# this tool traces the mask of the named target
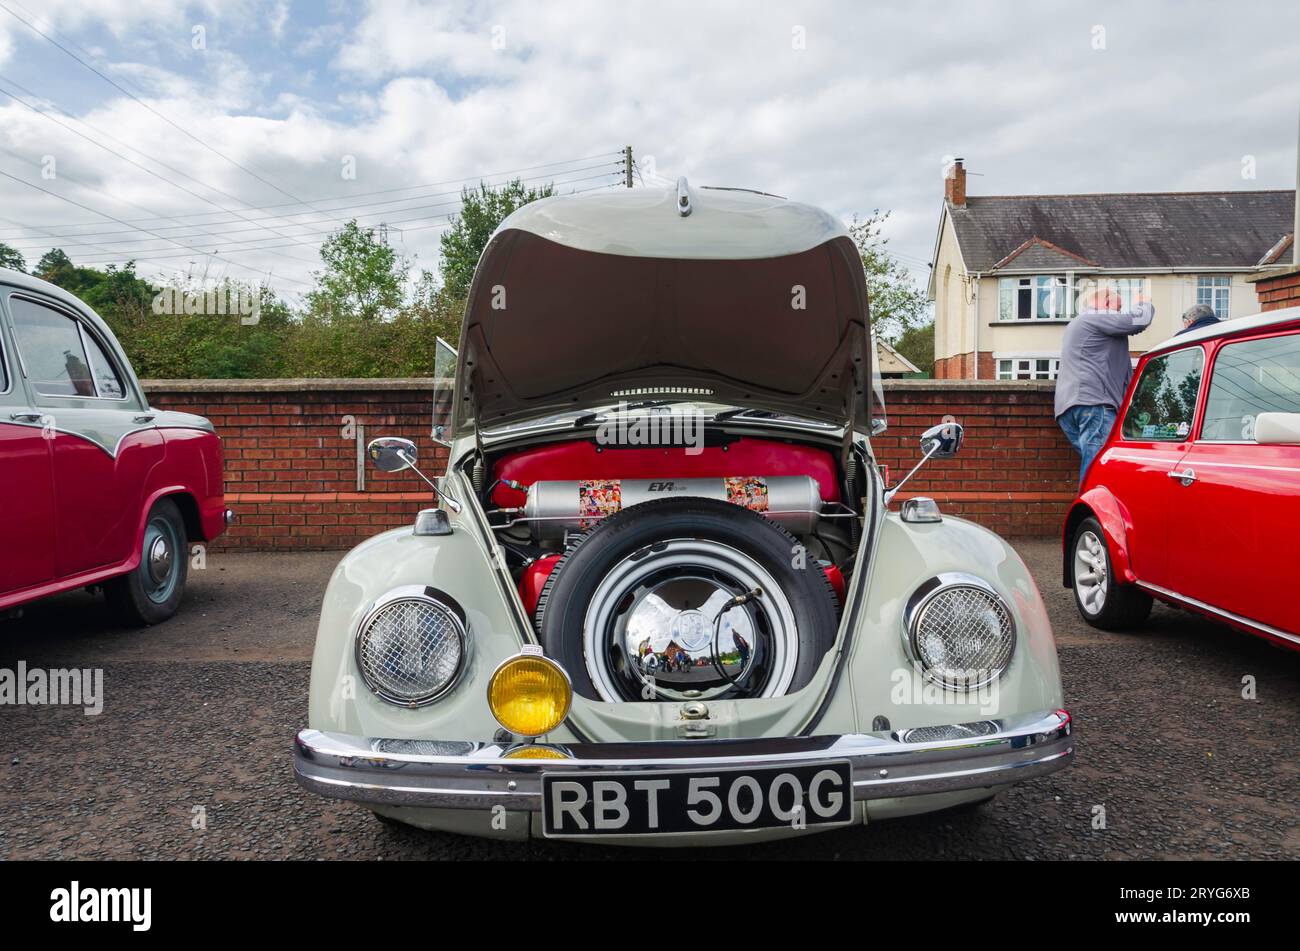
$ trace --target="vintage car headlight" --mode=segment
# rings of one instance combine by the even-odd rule
[[[572,697],[572,688],[568,675],[558,663],[542,655],[537,647],[526,647],[523,652],[507,659],[494,672],[488,684],[488,701],[493,716],[509,733],[525,737],[536,737],[546,734],[560,725],[568,713]]]
[[[963,573],[948,573],[930,579],[911,596],[905,611],[904,620],[910,653],[927,677],[948,688],[967,689],[983,686],[998,678],[1010,663],[1016,644],[1015,624],[1009,607],[993,587],[981,578]]]
[[[405,586],[389,592],[376,602],[360,625],[356,646],[356,662],[362,678],[371,691],[384,700],[406,706],[420,706],[437,700],[453,686],[464,664],[467,642],[464,615],[458,604],[442,593],[424,586]]]

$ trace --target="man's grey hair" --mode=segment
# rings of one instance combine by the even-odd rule
[[[1206,304],[1198,304],[1188,309],[1183,315],[1182,320],[1186,323],[1192,323],[1206,317],[1217,317],[1212,307]]]

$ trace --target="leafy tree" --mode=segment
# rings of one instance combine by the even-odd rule
[[[32,273],[41,279],[58,283],[52,275],[60,271],[71,269],[73,265],[69,257],[62,249],[54,248],[45,253],[39,260]]]
[[[315,274],[316,288],[307,295],[308,303],[313,314],[330,321],[355,317],[365,321],[372,321],[385,317],[400,307],[403,301],[403,287],[409,268],[406,259],[399,256],[387,242],[378,238],[374,228],[361,228],[354,219],[327,237],[320,252],[325,268]]]
[[[918,287],[906,267],[888,253],[888,239],[882,236],[882,228],[889,215],[876,210],[864,219],[854,218],[849,227],[850,235],[858,249],[866,275],[866,283],[873,325],[880,336],[892,344],[899,339],[904,331],[923,322],[927,314],[928,304],[924,291]]]
[[[460,214],[451,218],[452,226],[440,236],[441,259],[439,265],[444,289],[455,298],[465,298],[480,257],[494,231],[509,214],[527,203],[556,194],[552,184],[538,188],[527,188],[517,179],[496,190],[481,182],[476,190],[467,187],[462,190],[462,208]]]
[[[22,271],[26,269],[26,263],[24,258],[18,250],[4,243],[0,243],[0,267],[3,267]]]
[[[935,323],[932,319],[926,323],[911,326],[905,329],[893,343],[894,348],[928,377],[932,375],[935,358],[934,339]]]

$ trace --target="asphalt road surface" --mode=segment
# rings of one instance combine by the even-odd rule
[[[403,859],[627,857],[643,860],[681,852],[610,849],[543,842],[503,843],[389,827],[358,806],[323,800],[301,790],[292,778],[291,737],[305,722],[309,665],[320,596],[340,553],[215,554],[195,572],[179,617],[155,629],[120,630],[105,622],[102,600],[80,592],[30,605],[20,619],[0,620],[0,668],[102,667],[106,706],[98,717],[67,706],[0,706],[0,858],[292,858]],[[737,858],[962,859],[1300,858],[1300,653],[1287,652],[1187,614],[1157,605],[1149,630],[1141,634],[1106,634],[1083,625],[1059,579],[1059,555],[1054,541],[1020,543],[1048,605],[1057,637],[1067,701],[1078,729],[1077,763],[1065,771],[1021,785],[979,808],[854,827],[787,842],[696,852]],[[1244,677],[1254,677],[1256,699],[1242,699]]]

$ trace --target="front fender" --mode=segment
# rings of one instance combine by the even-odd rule
[[[885,520],[876,548],[865,600],[848,657],[848,675],[831,701],[830,720],[840,723],[852,718],[862,730],[880,729],[879,719],[887,719],[890,729],[952,724],[1061,708],[1063,699],[1056,648],[1046,610],[1033,579],[1019,555],[998,536],[973,523],[946,515],[940,523],[922,524],[905,523],[894,513]],[[910,595],[926,580],[944,572],[962,572],[978,576],[992,585],[1007,602],[1016,625],[1017,648],[1005,673],[989,689],[960,694],[925,684],[915,670],[908,648],[903,614]]]
[[[333,572],[324,597],[313,658],[309,699],[309,725],[316,729],[387,738],[453,737],[459,739],[490,740],[497,728],[485,701],[486,680],[500,662],[519,651],[521,641],[512,610],[494,577],[489,554],[475,532],[460,519],[454,519],[452,535],[417,537],[409,526],[386,532],[362,543],[346,555]],[[432,585],[456,599],[465,611],[468,633],[466,665],[452,691],[434,704],[417,709],[401,707],[376,698],[361,679],[355,660],[355,639],[360,622],[376,600],[391,589],[406,585]]]
[[[1080,522],[1090,515],[1098,519],[1106,536],[1113,572],[1126,583],[1133,584],[1137,580],[1131,566],[1127,539],[1132,526],[1132,521],[1128,510],[1111,491],[1103,486],[1094,486],[1077,499],[1067,516],[1063,530],[1062,543],[1063,585],[1068,588],[1073,584],[1072,570],[1073,560],[1070,556],[1070,548],[1075,530]]]

